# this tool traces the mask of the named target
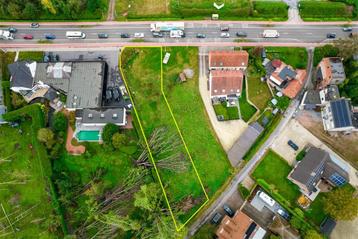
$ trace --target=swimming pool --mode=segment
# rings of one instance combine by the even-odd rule
[[[101,136],[100,131],[96,130],[94,131],[79,131],[76,135],[76,139],[77,137],[78,141],[99,141]]]

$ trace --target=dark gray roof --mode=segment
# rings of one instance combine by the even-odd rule
[[[287,66],[283,68],[279,74],[279,76],[282,80],[286,80],[288,77],[291,78],[295,78],[297,74],[296,73],[296,72],[291,69]]]
[[[27,65],[28,63],[24,61],[19,61],[8,65],[8,68],[12,77],[10,84],[10,87],[21,87],[32,88],[34,80],[30,70],[28,66]]]
[[[337,173],[344,178],[347,183],[349,180],[349,176],[347,172],[345,171],[340,167],[333,162],[331,161],[327,161],[326,164],[322,177],[330,181],[330,176],[331,176],[335,173]]]
[[[320,229],[321,233],[328,237],[329,237],[336,225],[336,221],[329,217],[326,217],[322,223],[321,222]]]
[[[112,108],[108,109],[83,109],[82,114],[82,123],[87,124],[102,124],[111,123],[119,125],[124,125],[126,120],[125,115],[126,117],[126,112],[125,108]],[[80,114],[75,116],[80,117]]]
[[[306,91],[304,100],[304,104],[309,105],[317,105],[321,104],[321,100],[320,98],[319,91],[311,90],[307,90],[309,91]]]
[[[330,102],[335,128],[339,128],[353,126],[352,119],[352,113],[351,108],[350,101],[346,99],[338,99],[340,100],[335,100]]]
[[[344,80],[346,76],[345,75],[344,66],[341,59],[337,57],[330,57],[329,59],[330,61],[332,76],[333,79],[337,79],[337,80],[341,79]]]
[[[49,89],[44,96],[47,100],[52,101],[57,98],[59,97],[57,93],[57,91],[53,90],[55,89],[50,88]]]
[[[337,85],[331,85],[327,86],[327,92],[325,96],[326,100],[326,101],[330,101],[335,100],[340,98],[340,95],[339,90]]]
[[[316,183],[321,178],[321,174],[324,169],[325,162],[330,159],[329,155],[327,152],[315,147],[311,147],[308,151],[305,156],[296,166],[290,175],[291,178],[305,185],[311,192],[313,189],[313,183]]]

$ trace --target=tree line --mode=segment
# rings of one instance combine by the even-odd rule
[[[29,20],[42,19],[46,20],[57,19],[100,19],[105,12],[107,7],[108,1],[104,0],[14,0],[10,1],[4,0],[0,0],[0,19],[25,20]]]

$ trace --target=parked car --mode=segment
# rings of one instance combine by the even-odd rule
[[[247,37],[247,33],[243,31],[240,31],[236,33],[236,36],[239,37]]]
[[[130,38],[130,35],[126,33],[122,33],[121,35],[120,33],[120,37],[123,38]]]
[[[290,215],[285,211],[281,209],[279,209],[278,208],[277,213],[285,219],[288,220],[290,219]]]
[[[223,214],[221,214],[217,212],[216,214],[215,212],[215,214],[211,220],[212,223],[217,225],[218,224],[221,222],[223,216],[221,215]]]
[[[163,33],[159,32],[154,32],[152,33],[153,37],[157,38],[161,38],[164,37]]]
[[[31,28],[39,28],[40,24],[39,26],[39,23],[31,23]]]
[[[332,39],[336,38],[336,34],[334,33],[327,33],[326,37],[330,39]]]
[[[9,27],[8,30],[10,33],[16,33],[17,31],[18,30],[14,27]]]
[[[137,38],[144,38],[144,33],[134,33],[134,37]]]
[[[23,39],[29,40],[33,39],[33,35],[29,34],[25,34],[23,37]]]
[[[235,213],[234,212],[229,206],[230,205],[225,204],[224,203],[223,208],[225,212],[229,217],[233,217]]]
[[[300,148],[291,140],[288,140],[288,144],[290,147],[296,151]]]
[[[45,34],[45,38],[49,40],[53,40],[57,38],[56,37],[54,34],[48,33],[50,34]]]
[[[219,30],[224,31],[229,31],[229,27],[227,26],[223,26],[219,28],[221,29]]]
[[[98,38],[103,39],[105,39],[109,37],[110,36],[106,33],[98,33]]]
[[[224,33],[221,33],[220,37],[223,38],[229,38],[230,36],[230,34],[226,32],[222,32]]]
[[[198,38],[206,38],[206,35],[201,33],[199,33],[195,36]]]
[[[351,32],[352,31],[352,27],[344,27],[341,29],[345,32]]]

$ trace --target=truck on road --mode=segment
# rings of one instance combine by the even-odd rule
[[[7,30],[0,30],[0,39],[9,40],[13,40],[14,38],[14,34]]]
[[[279,34],[277,30],[264,30],[264,32],[262,34],[263,37],[266,38],[278,38],[279,36]]]
[[[151,33],[152,32],[169,32],[175,30],[179,30],[184,31],[184,22],[156,22],[158,23],[154,23],[150,24]]]

